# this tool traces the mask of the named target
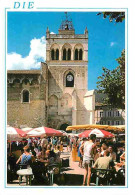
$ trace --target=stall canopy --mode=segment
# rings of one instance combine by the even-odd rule
[[[85,130],[96,129],[94,128],[99,129],[100,129],[108,131],[117,132],[124,132],[125,130],[125,125],[112,126],[106,125],[94,125],[96,124],[91,125],[87,124],[88,125],[82,125],[68,126],[66,129],[66,131],[69,131],[73,130],[71,131],[76,130],[74,131],[81,130]]]

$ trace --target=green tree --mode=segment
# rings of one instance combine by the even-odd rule
[[[121,108],[124,109],[125,107],[125,50],[123,50],[120,57],[117,59],[116,59],[119,64],[117,68],[113,70],[110,70],[104,67],[102,68],[103,72],[101,77],[100,75],[98,78],[99,80],[97,83],[97,88],[99,93],[103,93],[107,95],[107,97],[105,100],[105,104],[106,102],[109,106],[117,108]]]
[[[111,22],[115,21],[116,23],[121,22],[125,19],[125,12],[100,12],[96,15],[103,15],[103,18],[109,18],[110,23]]]

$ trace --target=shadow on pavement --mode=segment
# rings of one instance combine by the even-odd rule
[[[62,172],[66,171],[75,170],[73,169],[70,167],[71,168],[66,167],[68,168],[64,167],[62,168],[61,169]]]
[[[71,174],[62,174],[60,179],[59,177],[54,178],[54,183],[55,183],[59,186],[81,186],[83,182],[83,175]]]

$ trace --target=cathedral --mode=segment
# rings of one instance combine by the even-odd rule
[[[88,78],[87,74],[88,64],[88,33],[87,26],[84,30],[84,34],[76,34],[72,21],[66,18],[61,24],[57,34],[51,34],[49,28],[47,28],[46,33],[46,62],[41,62],[41,68],[38,70],[7,70],[7,124],[12,126],[21,128],[26,127],[35,127],[44,126],[51,127],[57,129],[65,130],[67,126],[72,125],[92,124],[94,120],[94,116],[93,112],[92,103],[93,94],[89,93],[87,88]]]

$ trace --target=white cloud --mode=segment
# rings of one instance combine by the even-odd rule
[[[7,54],[7,69],[10,70],[21,70],[36,69],[40,68],[41,61],[45,61],[46,59],[46,40],[44,36],[39,39],[37,39],[35,38],[30,41],[30,51],[28,56],[24,57],[21,57],[23,56],[19,54],[14,52]]]
[[[57,33],[51,32],[49,33],[51,34],[55,34]]]
[[[115,43],[117,42],[111,42],[110,45],[111,47],[117,44]]]

